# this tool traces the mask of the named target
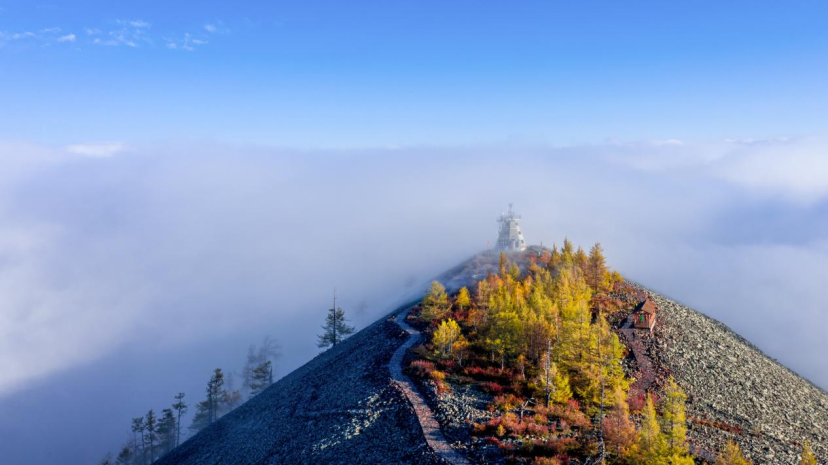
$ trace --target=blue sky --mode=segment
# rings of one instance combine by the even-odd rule
[[[328,148],[410,145],[450,145],[516,141],[557,145],[602,142],[608,140],[761,138],[810,135],[828,126],[828,5],[824,2],[701,1],[687,2],[469,2],[233,2],[62,2],[0,1],[0,138],[60,144],[107,140],[130,142],[203,139],[235,143]]]

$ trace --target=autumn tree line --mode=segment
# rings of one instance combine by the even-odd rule
[[[421,302],[418,318],[431,334],[431,344],[419,351],[423,357],[410,365],[411,374],[431,379],[439,390],[450,389],[444,381],[452,375],[457,382],[473,382],[494,396],[490,409],[500,413],[484,424],[472,424],[473,433],[487,437],[515,460],[534,459],[536,463],[566,463],[570,457],[622,464],[693,464],[686,435],[685,393],[671,378],[658,400],[648,395],[632,414],[627,394],[631,380],[626,377],[621,363],[627,351],[607,321],[607,313],[623,310],[619,306],[602,305],[622,288],[623,277],[608,268],[600,243],[587,252],[566,240],[560,250],[556,247],[533,259],[524,270],[501,253],[498,273],[490,273],[471,290],[465,287],[452,297],[438,281],[433,283]],[[734,442],[722,450],[717,464],[749,463]]]
[[[179,445],[188,433],[194,434],[205,428],[236,408],[245,400],[256,396],[273,383],[273,364],[281,355],[279,344],[269,337],[265,337],[260,346],[251,345],[241,374],[242,384],[240,388],[236,389],[233,373],[225,374],[220,368],[216,368],[207,382],[204,399],[195,404],[194,416],[185,431],[181,424],[190,407],[185,400],[186,394],[181,392],[174,396],[175,402],[162,410],[160,416],[151,408],[145,415],[131,419],[131,437],[114,458],[109,454],[101,461],[101,465],[146,465],[151,464]]]

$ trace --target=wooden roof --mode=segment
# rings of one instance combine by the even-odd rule
[[[648,298],[638,304],[635,309],[635,312],[643,312],[654,315],[658,310],[657,305],[651,300]]]

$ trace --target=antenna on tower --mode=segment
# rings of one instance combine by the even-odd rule
[[[511,214],[512,210],[513,202],[512,204],[510,201],[509,206],[509,211]]]

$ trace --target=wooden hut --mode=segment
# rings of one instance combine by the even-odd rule
[[[647,298],[639,303],[636,307],[633,313],[634,321],[634,327],[641,329],[648,329],[652,331],[656,320],[656,316],[658,309],[657,305],[653,301]]]

